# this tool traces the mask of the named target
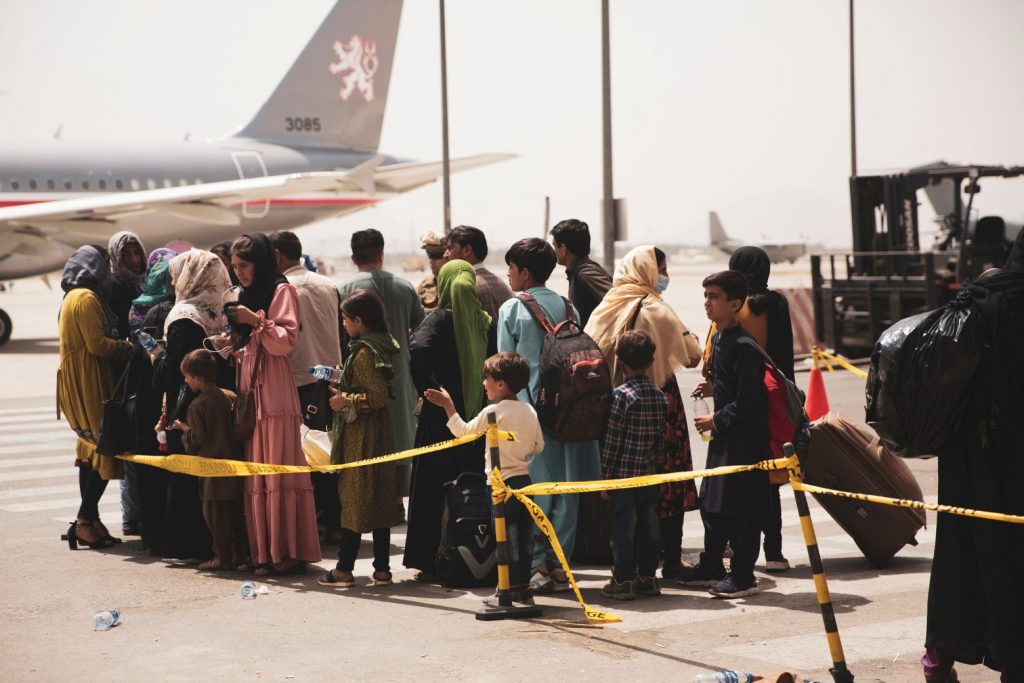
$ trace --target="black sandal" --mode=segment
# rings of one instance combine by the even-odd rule
[[[70,550],[77,550],[80,542],[84,545],[91,549],[104,549],[114,546],[110,536],[102,536],[95,541],[89,542],[79,538],[77,534],[77,527],[89,527],[93,526],[93,522],[83,523],[75,521],[71,522],[67,533],[61,536],[61,540],[66,540]]]

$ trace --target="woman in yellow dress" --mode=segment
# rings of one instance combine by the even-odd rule
[[[77,549],[79,541],[93,549],[108,547],[117,542],[99,520],[98,503],[110,479],[120,479],[123,471],[119,460],[95,452],[103,415],[103,402],[111,396],[116,382],[114,363],[129,358],[132,344],[118,338],[116,317],[110,307],[111,273],[107,251],[97,246],[83,246],[68,259],[60,282],[65,294],[59,317],[60,360],[57,385],[57,406],[78,436],[75,465],[79,468],[79,483],[82,502],[75,522],[71,524],[66,537],[70,548]]]

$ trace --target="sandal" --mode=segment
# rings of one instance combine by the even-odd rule
[[[374,572],[371,577],[372,586],[388,586],[393,585],[393,579],[391,571],[382,571],[380,572]]]
[[[341,579],[336,578],[334,574],[334,570],[328,570],[325,574],[319,577],[317,581],[319,585],[336,588],[345,588],[352,587],[356,584],[354,578],[350,572],[347,578]]]
[[[203,571],[223,571],[230,568],[224,564],[216,557],[210,560],[200,563],[197,567],[198,570]]]
[[[100,535],[95,541],[88,541],[78,536],[78,528],[92,528],[96,525],[92,521],[86,522],[76,521],[71,523],[67,532],[61,536],[61,540],[66,540],[70,550],[77,550],[80,543],[91,549],[104,549],[112,547],[114,543],[113,539],[108,535]]]
[[[283,576],[301,574],[306,572],[306,562],[296,562],[284,567],[280,567],[273,564],[267,564],[256,566],[255,573],[256,576]]]
[[[414,572],[413,579],[418,582],[435,584],[440,582],[439,576],[426,571],[421,570]]]

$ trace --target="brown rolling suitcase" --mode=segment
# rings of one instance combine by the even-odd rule
[[[832,489],[904,499],[923,500],[921,488],[906,464],[880,444],[876,433],[865,424],[851,422],[834,413],[830,413],[810,426],[810,451],[801,461],[806,483]],[[906,544],[916,545],[916,532],[925,525],[926,519],[923,511],[855,500],[826,494],[815,494],[815,498],[856,543],[867,559],[876,567],[883,567]]]

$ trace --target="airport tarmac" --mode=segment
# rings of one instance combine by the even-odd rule
[[[120,678],[237,680],[241,679],[472,680],[691,679],[697,673],[727,668],[764,674],[788,669],[825,682],[830,660],[795,507],[789,489],[783,489],[784,552],[795,568],[781,575],[757,574],[765,592],[732,602],[665,583],[663,597],[621,604],[601,598],[600,589],[609,575],[608,567],[573,566],[588,602],[622,616],[622,624],[588,626],[571,592],[537,598],[544,617],[524,622],[480,622],[473,619],[487,590],[450,590],[416,583],[400,563],[405,527],[394,529],[392,555],[396,584],[387,588],[368,587],[370,542],[366,541],[355,573],[361,584],[350,590],[329,590],[316,586],[317,566],[302,576],[261,581],[270,591],[249,602],[239,597],[240,574],[202,574],[186,563],[159,560],[139,551],[135,537],[108,551],[69,551],[59,538],[78,507],[77,476],[72,466],[74,437],[66,422],[55,421],[56,319],[62,293],[31,279],[0,295],[0,305],[14,318],[14,337],[0,352],[0,516],[0,592],[5,607],[0,636],[6,644],[0,663],[0,680],[70,680],[115,674]],[[928,526],[884,569],[873,568],[821,507],[810,502],[848,665],[859,681],[919,681],[935,515],[928,513]],[[700,278],[725,264],[713,259],[673,265],[668,300],[701,339],[708,328],[700,303]],[[864,382],[848,372],[825,375],[832,409],[861,420]],[[694,561],[703,541],[698,513],[687,514],[683,544],[686,558]],[[928,501],[936,501],[935,461],[909,460]],[[92,632],[91,615],[110,606],[121,609],[122,625],[108,632]],[[121,528],[117,486],[112,485],[101,502],[101,515],[112,531]],[[806,261],[776,269],[775,286],[789,286],[787,279],[808,281]],[[983,667],[957,667],[961,681],[995,681],[998,677]],[[705,444],[692,436],[695,467],[704,466]],[[333,566],[334,546],[325,546],[321,569]],[[697,381],[695,370],[679,375],[684,390]],[[550,284],[565,292],[564,276],[558,268]],[[422,275],[405,274],[415,284]]]

